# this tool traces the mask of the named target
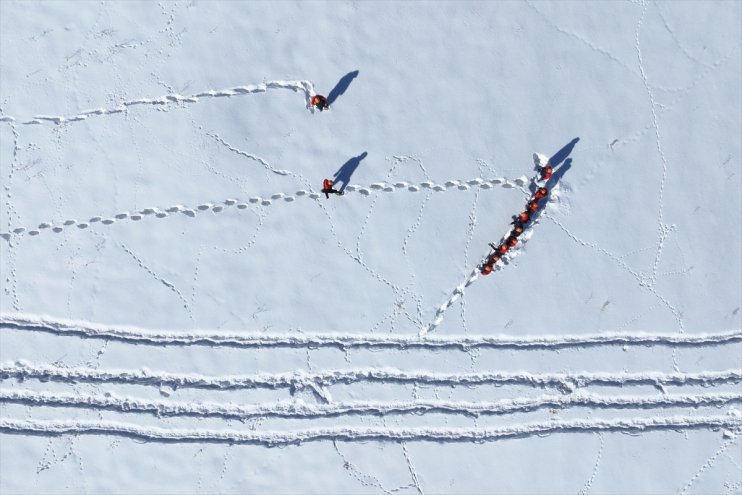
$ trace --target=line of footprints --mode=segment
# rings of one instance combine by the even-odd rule
[[[55,224],[51,222],[43,222],[36,228],[17,227],[8,232],[0,233],[0,237],[9,240],[12,235],[23,235],[36,236],[46,229],[56,233],[62,232],[66,228],[75,226],[81,229],[89,228],[91,224],[100,223],[106,225],[112,224],[119,220],[128,220],[138,221],[147,216],[154,216],[158,218],[164,218],[174,213],[180,213],[194,218],[197,213],[210,210],[217,214],[227,207],[235,206],[239,209],[245,209],[251,205],[271,206],[276,201],[292,202],[301,197],[307,197],[313,199],[319,199],[321,195],[317,192],[305,190],[298,190],[293,195],[282,193],[276,193],[266,198],[258,196],[251,197],[246,201],[235,199],[226,199],[222,201],[202,203],[195,207],[189,207],[182,205],[174,205],[163,209],[156,207],[146,208],[136,212],[121,212],[110,218],[95,216],[84,222],[79,222],[74,219],[68,219],[59,224]],[[501,177],[490,179],[476,178],[468,180],[450,180],[441,185],[430,181],[414,184],[402,181],[393,183],[379,182],[367,186],[349,185],[344,190],[348,192],[356,192],[367,197],[373,191],[391,192],[404,189],[411,192],[417,192],[423,189],[439,192],[454,188],[461,190],[467,190],[473,187],[478,187],[482,189],[490,189],[496,186],[507,188],[523,188],[530,180],[525,176],[511,180]]]

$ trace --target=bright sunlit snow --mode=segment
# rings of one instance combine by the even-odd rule
[[[0,493],[390,493],[427,495],[435,493],[742,493],[742,3],[736,1],[660,2],[322,2],[16,2],[2,0],[0,12]],[[510,240],[514,220],[542,188],[521,233]],[[506,252],[487,275],[481,273],[496,248]],[[316,94],[327,96],[329,108],[321,111],[310,103]],[[322,194],[324,178],[343,194]]]

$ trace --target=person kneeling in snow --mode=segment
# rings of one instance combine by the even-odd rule
[[[321,111],[325,109],[329,108],[327,100],[324,96],[318,94],[311,97],[310,102],[311,106],[313,106],[317,108]]]
[[[329,199],[329,194],[332,193],[339,195],[342,195],[343,193],[333,188],[333,181],[328,179],[324,179],[323,184],[323,188],[321,192],[325,194],[327,199]]]

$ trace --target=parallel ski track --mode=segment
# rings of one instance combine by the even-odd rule
[[[459,335],[433,336],[374,334],[334,333],[302,333],[282,334],[252,333],[233,331],[205,330],[189,331],[146,329],[130,326],[103,325],[85,321],[68,320],[36,315],[10,314],[0,314],[0,329],[41,332],[57,335],[116,341],[128,343],[162,346],[226,346],[244,348],[283,347],[301,348],[306,347],[369,348],[423,348],[427,349],[444,348],[457,348],[466,350],[472,348],[507,348],[544,349],[614,345],[669,346],[697,347],[730,344],[742,342],[742,329],[700,334],[655,334],[643,332],[606,332],[595,334],[516,336],[508,335]]]
[[[17,361],[12,363],[7,362],[0,364],[0,379],[8,378],[49,380],[71,383],[83,382],[102,383],[115,383],[225,390],[251,388],[307,388],[314,389],[339,383],[349,384],[363,382],[406,383],[470,386],[492,384],[513,384],[540,387],[553,386],[568,390],[589,385],[603,385],[622,386],[626,384],[675,385],[709,385],[721,383],[739,383],[742,379],[742,370],[709,371],[692,373],[639,372],[627,373],[584,372],[572,373],[486,372],[440,373],[421,370],[407,371],[390,368],[366,368],[340,369],[309,372],[302,370],[286,373],[264,373],[237,375],[207,376],[193,373],[174,373],[136,369],[115,369],[105,370],[83,367],[66,367]]]
[[[206,202],[193,206],[187,206],[179,204],[166,207],[153,206],[132,212],[127,211],[107,216],[95,215],[84,221],[69,218],[57,224],[50,221],[40,223],[37,227],[24,226],[10,227],[8,232],[0,232],[0,237],[8,240],[14,235],[23,235],[36,236],[45,231],[59,233],[68,228],[86,229],[96,224],[110,225],[125,220],[139,221],[147,217],[165,218],[173,214],[180,213],[193,218],[198,214],[205,212],[220,213],[226,208],[233,207],[245,209],[252,205],[270,206],[276,202],[293,202],[300,198],[320,199],[321,193],[314,191],[301,189],[291,193],[278,192],[266,197],[252,196],[245,200],[231,198]],[[498,186],[506,189],[523,188],[527,182],[526,176],[510,180],[504,177],[498,177],[487,179],[477,177],[469,180],[448,180],[442,185],[428,180],[415,185],[401,180],[392,183],[376,182],[366,186],[351,184],[345,188],[346,193],[356,192],[367,197],[372,192],[392,192],[403,189],[413,193],[426,189],[438,192],[446,191],[450,189],[467,190],[473,187],[488,189]]]
[[[225,404],[213,402],[178,402],[162,400],[151,400],[128,396],[120,397],[110,393],[102,394],[38,392],[32,390],[0,389],[0,402],[15,403],[31,406],[68,407],[108,410],[125,413],[147,413],[159,416],[182,416],[215,417],[229,419],[244,419],[268,416],[301,419],[347,415],[375,415],[436,413],[474,416],[485,415],[502,415],[528,412],[546,408],[559,408],[585,407],[608,409],[647,409],[681,407],[718,407],[733,403],[742,402],[742,393],[631,395],[608,396],[578,391],[567,395],[542,395],[537,397],[476,402],[441,400],[420,400],[385,402],[379,401],[360,401],[338,402],[326,404],[310,403],[298,400],[246,405]]]
[[[265,92],[270,89],[286,89],[303,93],[306,106],[310,109],[310,98],[315,92],[312,82],[306,80],[288,81],[277,80],[254,85],[246,85],[217,90],[212,89],[203,91],[189,96],[185,96],[173,93],[158,97],[150,98],[140,98],[122,102],[115,107],[107,108],[97,108],[66,116],[58,115],[37,115],[32,118],[22,120],[20,124],[29,125],[48,123],[63,124],[83,121],[95,116],[122,113],[126,112],[130,107],[140,105],[151,105],[160,106],[177,103],[195,103],[205,98],[230,97]],[[0,122],[15,122],[19,120],[12,116],[0,116]]]
[[[255,444],[277,446],[320,440],[351,441],[390,440],[398,441],[481,442],[559,433],[584,433],[605,431],[618,432],[640,432],[651,431],[732,428],[736,429],[742,427],[742,418],[729,415],[710,416],[677,416],[658,418],[599,419],[559,420],[527,423],[494,428],[464,427],[336,427],[281,431],[230,430],[204,429],[170,429],[110,421],[67,421],[0,418],[0,432],[28,435],[56,436],[68,434],[94,434],[115,435],[156,442],[195,442]]]

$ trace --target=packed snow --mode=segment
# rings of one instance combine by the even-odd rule
[[[0,493],[594,493],[742,493],[742,111],[742,3],[719,1],[658,2],[236,2],[13,2],[0,5]],[[513,222],[542,187],[546,190],[515,238]],[[343,196],[321,192],[324,178],[333,179]],[[312,106],[316,94],[326,95],[329,109]],[[511,243],[498,261],[491,253]]]

